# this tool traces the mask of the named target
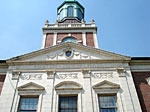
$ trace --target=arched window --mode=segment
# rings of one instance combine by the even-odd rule
[[[78,9],[78,13],[77,11],[78,17],[81,21],[83,17],[83,15],[80,9]]]
[[[67,37],[63,39],[62,42],[62,43],[69,42],[77,43],[77,40],[73,37]]]
[[[60,12],[60,20],[63,19],[64,15],[64,11],[63,8]]]
[[[73,6],[69,6],[67,10],[67,17],[73,17],[74,15],[74,7]]]

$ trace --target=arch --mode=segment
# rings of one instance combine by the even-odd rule
[[[120,85],[117,84],[106,80],[103,81],[93,86],[93,89],[120,89]]]
[[[82,88],[82,87],[79,83],[71,81],[66,81],[62,82],[56,85],[55,88],[57,90],[81,90]]]
[[[66,37],[62,39],[62,43],[68,42],[77,43],[77,39],[71,36],[70,37]]]
[[[46,89],[44,87],[33,82],[30,82],[28,83],[18,87],[18,89],[17,87],[18,91],[34,91],[32,90],[37,91],[42,91]]]
[[[74,15],[74,7],[73,6],[69,6],[67,9],[67,17],[73,17]]]

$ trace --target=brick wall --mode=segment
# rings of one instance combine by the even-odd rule
[[[88,46],[94,47],[94,43],[93,34],[92,32],[87,32],[86,35],[86,41]]]
[[[53,45],[53,38],[54,34],[52,33],[48,33],[50,34],[47,34],[45,42],[45,48]]]
[[[66,36],[67,38],[69,33],[58,33],[57,35],[57,43],[60,43],[58,41],[62,41],[62,39],[66,38]],[[72,37],[76,38],[78,41],[80,40],[82,44],[82,33],[80,32],[76,33],[70,33]]]
[[[132,72],[133,77],[135,84],[138,95],[140,101],[141,107],[143,112],[150,112],[150,85],[148,85],[147,80],[150,76],[150,72]]]
[[[2,89],[5,78],[5,75],[0,75],[0,95],[2,90]]]

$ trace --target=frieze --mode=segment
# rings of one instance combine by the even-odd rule
[[[33,73],[23,73],[22,75],[21,73],[21,78],[24,80],[42,80],[42,74],[39,74],[35,73],[37,74]]]
[[[114,78],[114,77],[113,73],[94,73],[94,78],[106,79],[110,79],[109,78],[111,79]]]
[[[62,74],[58,74],[58,78],[61,79],[78,79],[78,73],[60,73]]]
[[[10,69],[24,69],[26,67],[26,69],[32,69],[30,68],[35,69],[56,69],[61,68],[59,69],[64,68],[74,68],[72,69],[77,68],[97,68],[102,67],[102,68],[106,67],[104,68],[111,67],[115,67],[114,70],[116,70],[116,67],[121,65],[119,64],[112,64],[114,65],[110,64],[90,64],[86,63],[88,64],[57,64],[43,65],[29,65],[24,67],[25,66],[15,66]]]

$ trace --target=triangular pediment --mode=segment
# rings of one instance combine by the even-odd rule
[[[32,91],[32,90],[36,91],[40,91],[45,89],[45,88],[35,83],[31,82],[29,83],[28,83],[18,87],[18,90],[21,91]]]
[[[62,82],[56,85],[55,88],[57,90],[78,90],[82,89],[82,86],[79,84],[75,82],[71,81],[65,81],[63,82]]]
[[[119,89],[120,87],[120,85],[110,82],[106,80],[103,81],[93,86],[93,89]]]
[[[7,60],[7,62],[25,62],[46,61],[50,61],[67,60],[130,60],[130,57],[110,52],[95,48],[87,46],[81,45],[81,44],[66,42],[68,43],[65,43],[57,45],[47,48],[43,49],[33,52],[20,56]],[[71,55],[69,56],[66,55],[66,52],[67,50],[71,51]]]

